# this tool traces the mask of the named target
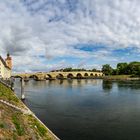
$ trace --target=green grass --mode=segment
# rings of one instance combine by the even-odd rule
[[[18,120],[17,114],[16,114],[12,116],[12,120],[15,126],[17,132],[19,136],[20,136],[24,135],[25,131],[24,133],[24,129],[20,123],[19,118]]]
[[[18,106],[22,106],[23,108],[23,106],[19,99],[15,96],[15,93],[9,88],[0,83],[0,99],[2,99],[10,102],[11,103],[12,103]]]
[[[121,80],[125,79],[130,78],[130,75],[111,75],[109,76],[104,76],[104,79],[119,80],[120,78],[120,80],[123,79]]]
[[[4,124],[2,123],[0,123],[0,128],[4,128]]]
[[[40,135],[41,136],[45,136],[47,133],[47,129],[41,124],[39,124],[41,123],[37,121],[39,120],[37,120],[30,115],[29,114],[29,119],[31,123],[32,127],[36,127],[37,131]]]
[[[13,140],[17,140],[17,137],[14,133],[13,136]]]

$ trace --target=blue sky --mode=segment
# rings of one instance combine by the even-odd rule
[[[2,12],[0,14],[0,26],[2,29],[0,33],[0,51],[2,56],[5,57],[6,53],[10,52],[13,58],[13,68],[14,72],[49,71],[66,67],[94,69],[93,68],[101,69],[102,65],[107,63],[114,67],[120,62],[140,61],[140,5],[140,0],[114,0],[116,1],[108,0],[13,0],[15,1],[5,0],[0,2],[0,8]]]

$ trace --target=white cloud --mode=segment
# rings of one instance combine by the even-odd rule
[[[48,60],[53,58],[69,56],[80,58],[82,59],[95,58],[99,61],[112,59],[113,63],[117,58],[110,56],[112,50],[122,48],[126,48],[130,46],[135,46],[139,52],[140,48],[140,0],[114,0],[116,1],[108,0],[68,0],[70,1],[62,0],[45,0],[47,1],[41,0],[40,1],[34,0],[27,0],[23,2],[19,0],[11,1],[5,0],[0,2],[0,10],[4,12],[0,12],[0,25],[1,29],[0,36],[0,50],[3,56],[8,50],[13,55],[14,61],[14,69],[18,71],[31,70],[42,70],[49,69],[56,66],[49,66],[52,64],[47,64]],[[90,52],[74,48],[75,45],[82,44],[96,44],[100,43],[105,45],[106,49],[94,52]],[[41,61],[39,55],[46,55],[46,63]],[[56,67],[61,67],[61,62]]]

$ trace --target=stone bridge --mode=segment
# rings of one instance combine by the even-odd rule
[[[65,72],[59,71],[61,72],[50,72],[46,73],[42,72],[38,73],[30,73],[16,74],[12,75],[12,77],[17,78],[21,78],[27,80],[25,79],[33,78],[35,80],[45,80],[49,79],[47,80],[56,79],[72,79],[77,78],[77,79],[92,78],[98,78],[103,76],[103,73],[101,72],[95,72],[85,71],[69,72]]]

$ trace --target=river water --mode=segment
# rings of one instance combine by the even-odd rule
[[[41,120],[62,140],[140,140],[140,81],[130,81],[122,82],[124,81],[116,82],[107,81],[92,79],[86,79],[78,80],[67,80],[59,81],[61,80],[45,81],[37,81],[31,80],[25,84],[24,89],[26,98],[25,103],[38,117]],[[20,81],[16,79],[15,86],[15,91],[20,98]]]

